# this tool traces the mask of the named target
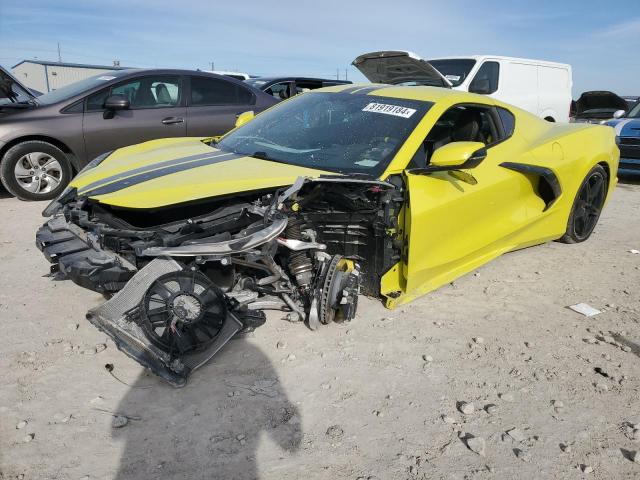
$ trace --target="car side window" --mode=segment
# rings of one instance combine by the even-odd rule
[[[282,83],[277,83],[271,86],[265,90],[265,94],[266,93],[272,96],[277,99],[288,99],[291,93],[291,87],[290,89],[291,82],[280,82]]]
[[[179,105],[181,94],[180,77],[175,75],[168,75],[166,76],[152,76],[135,79],[121,84],[115,85],[108,89],[102,90],[87,97],[85,109],[88,111],[99,111],[103,110],[105,100],[111,95],[123,95],[129,99],[131,109],[164,108]]]
[[[515,129],[515,117],[510,111],[506,109],[501,107],[497,107],[497,111],[499,116],[502,123],[505,138],[512,136]]]
[[[240,105],[254,104],[254,95],[250,91],[238,84],[220,79],[195,76],[191,78],[191,97],[190,106]]]
[[[110,89],[105,89],[91,95],[87,97],[86,101],[85,110],[88,111],[102,111],[104,107],[104,104],[107,98],[110,94]]]
[[[428,164],[433,153],[439,148],[452,142],[461,142],[466,141],[483,143],[489,147],[501,141],[505,138],[498,126],[494,115],[490,106],[464,104],[451,107],[438,119],[411,161],[411,167],[424,167]]]
[[[485,61],[476,74],[469,87],[469,92],[484,94],[492,94],[498,90],[500,66],[499,62],[491,61]]]

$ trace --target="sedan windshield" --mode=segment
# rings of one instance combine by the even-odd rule
[[[429,102],[358,94],[318,93],[313,92],[297,96],[263,113],[250,122],[225,136],[216,146],[220,149],[254,157],[300,166],[342,173],[362,173],[374,176],[380,175],[420,120],[433,104]]]
[[[629,118],[640,118],[640,102],[639,102],[627,113],[626,117]]]
[[[38,103],[48,105],[63,101],[75,96],[95,87],[101,86],[107,82],[116,78],[111,72],[107,72],[100,75],[93,76],[70,84],[44,94],[37,99]]]

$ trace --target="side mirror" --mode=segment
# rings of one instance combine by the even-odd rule
[[[489,79],[484,79],[474,79],[471,84],[469,88],[469,92],[473,93],[482,94],[491,94],[491,87]]]
[[[114,94],[116,95],[111,95],[105,100],[103,118],[108,119],[113,118],[115,111],[129,109],[130,105],[129,99],[125,95],[119,94]]]
[[[426,168],[432,171],[441,171],[461,169],[473,168],[482,162],[487,156],[487,151],[485,145],[481,142],[471,142],[464,141],[460,142],[451,142],[435,150],[431,158],[430,163]]]
[[[626,111],[624,110],[618,110],[614,112],[613,117],[613,118],[618,119],[623,117],[626,113]]]
[[[106,99],[104,104],[104,108],[108,110],[118,110],[129,109],[130,105],[129,99],[124,95],[120,94],[114,94],[116,95],[111,95]]]
[[[253,111],[247,111],[238,115],[235,122],[235,127],[237,128],[247,123],[255,117],[253,116],[255,116]]]

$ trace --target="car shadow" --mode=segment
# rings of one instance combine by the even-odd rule
[[[289,400],[268,357],[246,339],[238,339],[230,342],[209,364],[194,372],[185,388],[175,389],[148,373],[142,374],[119,404],[117,413],[132,418],[126,426],[112,429],[113,438],[124,441],[122,457],[116,479],[125,480],[148,478],[179,479],[193,478],[254,480],[260,478],[256,461],[256,454],[262,438],[267,436],[288,453],[279,453],[278,458],[294,453],[300,448],[302,437],[302,425],[298,410]]]
[[[631,350],[629,351],[640,358],[640,344],[635,343],[621,335],[617,334],[614,334],[613,337],[619,344],[629,347]]]

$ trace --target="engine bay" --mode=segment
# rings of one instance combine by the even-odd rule
[[[355,316],[359,294],[380,297],[380,278],[401,259],[402,243],[399,216],[405,199],[401,180],[381,181],[349,177],[329,176],[316,179],[302,178],[286,189],[254,192],[151,211],[127,210],[104,205],[85,197],[70,196],[60,205],[56,215],[38,231],[37,244],[52,263],[52,272],[93,290],[112,296],[105,304],[89,312],[87,318],[113,339],[121,350],[176,386],[184,385],[190,372],[205,363],[235,334],[253,331],[266,321],[265,310],[281,311],[290,322],[304,322],[312,330],[335,321],[351,321]]]

